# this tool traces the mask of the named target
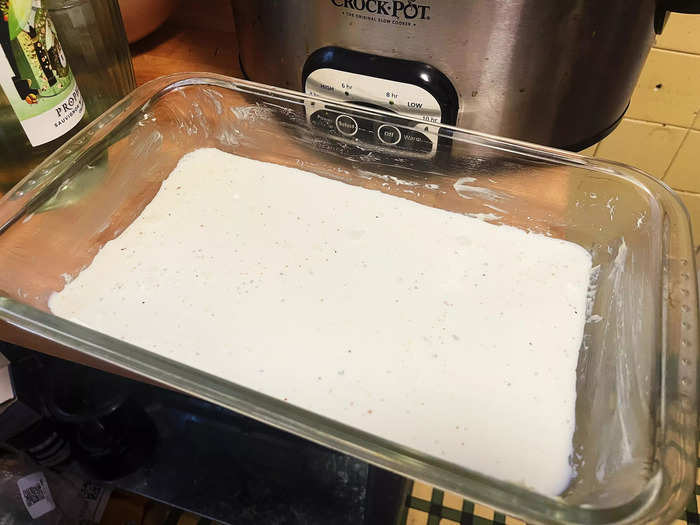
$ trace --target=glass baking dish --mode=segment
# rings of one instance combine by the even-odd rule
[[[0,200],[0,319],[33,334],[407,476],[422,480],[532,522],[595,523],[669,522],[680,512],[694,485],[696,455],[698,314],[696,277],[689,222],[682,204],[664,184],[633,168],[570,153],[407,118],[374,109],[334,103],[297,93],[216,75],[181,74],[160,78],[134,91],[52,155]],[[243,156],[289,166],[499,224],[506,224],[578,243],[592,254],[596,278],[590,294],[588,316],[577,371],[577,396],[573,462],[577,474],[561,497],[545,497],[518,485],[497,480],[376,437],[59,318],[48,313],[47,298],[89,263],[103,244],[117,235],[140,214],[182,155],[200,147],[214,147]],[[344,112],[370,126],[391,125],[408,135],[419,130],[429,146],[415,149],[357,143],[310,116],[320,106],[332,117]]]

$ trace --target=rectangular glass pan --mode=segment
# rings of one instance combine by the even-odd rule
[[[664,184],[631,167],[446,126],[424,128],[420,120],[399,119],[391,113],[335,103],[332,111],[349,113],[369,126],[393,125],[405,133],[422,128],[437,146],[421,156],[392,148],[358,143],[318,127],[306,116],[328,101],[281,89],[214,75],[179,74],[159,79],[137,89],[57,151],[0,200],[0,318],[21,329],[404,475],[427,482],[533,522],[596,523],[668,522],[677,517],[693,487],[695,474],[697,411],[697,286],[688,217],[678,199]],[[293,167],[436,207],[576,242],[592,254],[596,274],[578,366],[574,465],[577,473],[568,489],[558,498],[544,497],[517,485],[500,481],[362,432],[64,320],[48,313],[47,298],[89,263],[103,244],[114,238],[136,218],[183,155],[201,147],[213,147],[242,156]]]

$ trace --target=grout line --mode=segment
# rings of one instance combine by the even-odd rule
[[[657,124],[665,127],[681,129],[686,130],[690,129],[694,122],[694,120],[692,121],[690,126],[685,126],[650,120],[630,117],[626,116],[622,119],[634,122],[642,123],[646,123]],[[611,134],[615,132],[613,131]]]
[[[679,194],[683,194],[691,196],[695,196],[700,197],[700,192],[691,191],[682,189],[672,188],[675,192]]]
[[[660,178],[660,180],[664,180],[672,166],[678,155],[683,146],[688,138],[690,134],[691,128],[687,128],[684,136],[680,143],[678,148],[674,153],[665,170],[663,174]]]
[[[669,48],[661,47],[654,45],[651,49],[656,49],[662,51],[663,51],[689,56],[696,57],[700,56],[700,53],[691,52],[687,51],[683,51]]]

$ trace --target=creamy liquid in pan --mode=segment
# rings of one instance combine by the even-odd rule
[[[579,245],[496,225],[286,167],[252,160],[205,148],[185,156],[144,211],[122,234],[105,245],[88,268],[48,301],[53,313],[218,376],[409,447],[503,480],[520,482],[544,494],[558,495],[570,481],[577,357],[583,334],[591,258]]]

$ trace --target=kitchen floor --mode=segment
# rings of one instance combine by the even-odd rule
[[[407,525],[450,525],[465,524],[484,525],[492,523],[498,523],[512,525],[525,524],[521,520],[504,515],[482,505],[475,504],[452,493],[441,491],[419,482],[413,482],[411,493],[406,503],[405,519],[400,523]]]
[[[413,482],[412,489],[406,503],[406,508],[399,525],[488,525],[492,524],[523,525],[523,521],[497,512],[487,507],[464,500],[457,495],[439,490],[419,482]],[[700,524],[700,516],[697,511],[700,506],[700,442],[698,448],[698,454],[695,492],[691,497],[684,511],[672,525]]]

